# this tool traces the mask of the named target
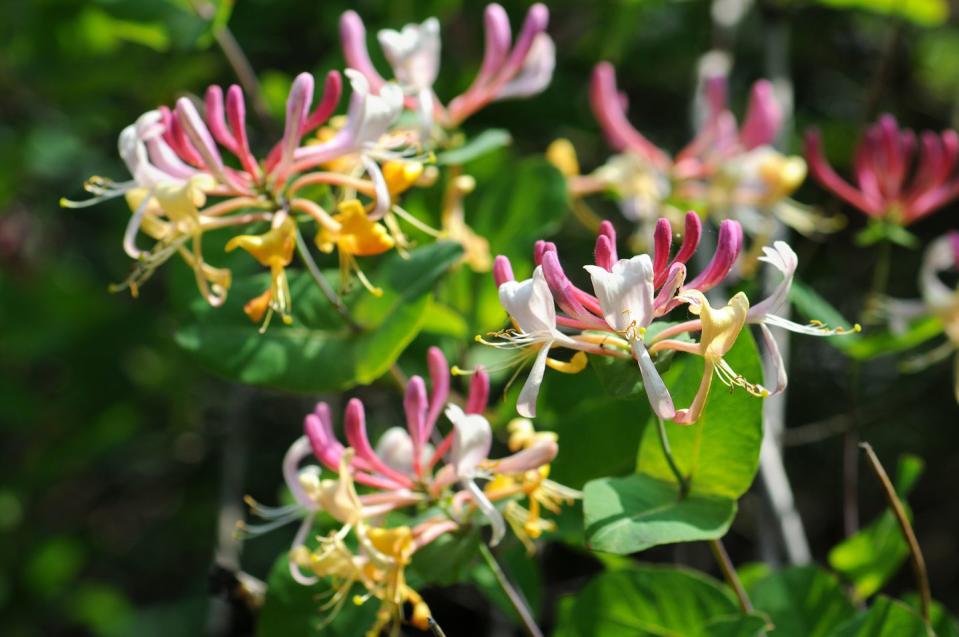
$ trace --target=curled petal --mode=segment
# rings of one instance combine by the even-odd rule
[[[536,469],[551,462],[557,455],[559,448],[556,440],[545,438],[530,446],[495,462],[492,470],[498,473],[520,473]]]
[[[556,332],[556,321],[554,301],[541,266],[537,266],[531,279],[519,282],[513,281],[507,281],[499,287],[499,296],[501,304],[524,333],[533,335],[542,334],[551,334]]]
[[[589,265],[584,266],[591,278],[594,290],[607,324],[618,332],[635,332],[649,325],[653,317],[653,276],[652,263],[648,255],[643,254],[619,261],[613,265],[612,271],[607,271],[600,267]]]
[[[840,177],[828,163],[822,152],[820,139],[818,131],[809,130],[805,138],[805,155],[811,174],[823,186],[853,206],[870,216],[880,216],[883,211],[874,203],[867,199],[865,195]]]
[[[758,259],[770,264],[782,273],[783,279],[770,296],[762,301],[750,307],[748,318],[748,322],[761,322],[767,314],[779,312],[788,302],[788,296],[798,264],[798,257],[789,245],[782,241],[776,241],[771,249],[769,246],[763,248],[763,256]]]
[[[536,35],[517,75],[501,87],[494,97],[499,100],[506,99],[528,97],[538,94],[548,86],[551,80],[555,66],[555,45],[549,35],[542,32]]]
[[[348,402],[345,415],[345,424],[344,428],[346,436],[351,448],[355,451],[356,458],[364,460],[376,471],[386,477],[396,481],[405,486],[412,486],[412,481],[404,474],[390,467],[377,456],[369,442],[366,428],[363,404],[357,399],[353,398]]]
[[[766,378],[774,380],[775,386],[769,395],[774,395],[782,393],[786,388],[788,380],[784,361],[774,335],[767,325],[760,323],[760,328],[763,338],[765,350],[765,356],[768,366],[766,370]]]
[[[313,452],[309,438],[305,435],[300,437],[293,443],[284,456],[282,467],[285,481],[295,500],[302,506],[308,510],[315,510],[316,505],[303,488],[300,481],[299,465],[302,460]]]

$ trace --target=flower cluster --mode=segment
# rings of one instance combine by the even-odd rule
[[[941,274],[949,272],[959,272],[959,231],[953,230],[930,243],[925,251],[919,277],[921,300],[906,300],[888,299],[883,305],[882,310],[886,315],[894,332],[903,332],[909,322],[924,317],[935,317],[941,324],[947,339],[943,344],[909,361],[906,367],[911,370],[923,369],[946,358],[959,350],[959,288],[953,290],[942,281]],[[959,355],[956,355],[954,370],[954,389],[957,402],[959,402]]]
[[[760,245],[771,235],[773,215],[805,232],[819,231],[829,226],[787,199],[806,177],[806,165],[801,157],[783,155],[770,146],[780,131],[782,116],[769,82],[762,79],[753,85],[747,113],[741,127],[727,105],[725,74],[707,76],[701,84],[705,111],[700,129],[690,143],[673,156],[656,146],[630,124],[626,116],[626,97],[618,90],[613,66],[604,62],[595,67],[590,88],[590,104],[606,139],[619,153],[589,175],[580,175],[572,146],[560,139],[551,149],[549,155],[569,178],[571,192],[576,198],[597,192],[612,191],[619,200],[624,217],[639,225],[639,243],[648,242],[657,219],[666,216],[679,227],[683,209],[692,207],[718,219],[735,218]]]
[[[443,105],[432,90],[440,67],[440,30],[437,18],[429,18],[421,24],[408,24],[399,31],[388,29],[378,31],[378,40],[395,79],[402,88],[406,107],[418,115],[426,146],[445,130],[457,128],[464,120],[494,101],[536,95],[549,84],[555,64],[555,46],[546,31],[550,12],[544,5],[536,3],[530,8],[517,38],[513,43],[509,20],[505,10],[498,4],[489,4],[484,12],[485,50],[480,70],[467,90]],[[387,84],[372,63],[366,46],[366,31],[361,18],[354,11],[347,11],[341,16],[340,29],[344,55],[348,65],[363,74],[374,89]]]
[[[819,133],[815,129],[806,133],[806,156],[812,176],[823,186],[870,218],[901,226],[907,226],[931,214],[959,196],[959,176],[955,172],[959,149],[959,135],[951,129],[938,134],[932,131],[923,131],[918,138],[912,130],[901,130],[893,116],[886,113],[866,131],[855,152],[854,159],[855,185],[850,184],[837,174],[824,157]]]
[[[659,417],[683,424],[694,424],[701,414],[714,376],[729,387],[740,387],[757,397],[771,394],[767,389],[737,373],[724,358],[747,323],[761,326],[778,392],[786,387],[786,375],[782,359],[768,326],[776,326],[800,333],[819,335],[842,333],[843,328],[829,329],[817,321],[809,325],[798,325],[777,315],[785,305],[799,259],[784,241],[764,250],[763,260],[780,271],[784,279],[768,298],[752,306],[744,293],[736,293],[723,308],[713,308],[704,293],[724,281],[741,253],[743,238],[739,223],[727,219],[720,224],[716,251],[706,268],[687,282],[687,263],[697,249],[702,231],[701,220],[693,211],[685,216],[685,234],[679,250],[672,256],[672,228],[665,218],[655,225],[653,253],[618,259],[614,227],[606,220],[601,225],[595,248],[595,263],[583,266],[591,278],[593,294],[576,287],[563,271],[555,244],[538,241],[534,252],[536,267],[530,280],[515,281],[509,259],[498,255],[493,268],[501,303],[509,315],[514,327],[492,335],[493,340],[479,340],[494,347],[521,350],[520,359],[536,356],[516,407],[521,416],[534,417],[537,396],[547,367],[572,374],[586,368],[587,354],[636,359],[653,412]],[[655,354],[671,350],[702,356],[706,366],[699,391],[690,407],[677,410],[653,360]],[[700,318],[676,324],[666,323],[666,315],[683,305]],[[551,348],[566,348],[576,352],[568,363],[549,358]],[[674,338],[679,335],[699,332],[699,342]]]
[[[363,403],[354,397],[346,405],[343,428],[347,444],[343,445],[336,436],[329,406],[321,402],[304,420],[305,433],[292,444],[283,461],[283,476],[296,502],[288,507],[271,509],[249,500],[254,513],[271,521],[260,527],[244,527],[249,531],[268,530],[303,515],[304,519],[290,551],[290,570],[296,580],[307,585],[328,577],[335,591],[324,609],[336,609],[345,602],[354,583],[367,589],[358,602],[375,597],[380,603],[376,626],[367,634],[376,636],[387,625],[399,626],[406,602],[414,609],[408,621],[425,630],[429,609],[418,593],[406,584],[404,573],[416,552],[445,534],[455,534],[476,523],[475,514],[480,513],[492,526],[491,544],[499,543],[508,524],[523,543],[532,550],[532,541],[554,526],[540,515],[543,508],[558,513],[561,505],[579,497],[579,493],[549,480],[549,465],[560,449],[554,433],[536,432],[529,421],[518,419],[509,424],[509,456],[491,459],[492,429],[483,414],[488,403],[489,379],[482,369],[475,370],[464,408],[450,402],[450,372],[441,350],[431,347],[427,358],[432,388],[431,395],[423,379],[414,375],[407,386],[404,402],[406,426],[386,429],[374,446],[369,440]],[[322,511],[333,517],[341,528],[317,538],[316,549],[307,545],[315,516]],[[384,516],[390,512],[419,510],[416,525],[388,525]],[[443,413],[453,426],[446,436],[439,434],[437,423]],[[324,468],[334,473],[336,478],[322,478]],[[317,463],[300,466],[310,455]]]
[[[265,233],[234,236],[226,245],[226,250],[243,249],[271,272],[270,288],[247,304],[245,310],[255,322],[276,313],[286,322],[291,322],[291,303],[285,270],[292,260],[299,234],[297,212],[316,223],[318,248],[325,251],[338,250],[345,273],[358,268],[354,257],[379,254],[393,248],[399,235],[392,222],[392,198],[414,184],[423,172],[422,164],[408,160],[396,149],[403,141],[390,136],[389,129],[402,110],[402,93],[396,84],[384,85],[374,94],[362,74],[346,70],[353,92],[345,121],[336,127],[330,118],[340,100],[343,82],[338,72],[328,74],[320,101],[313,109],[314,78],[305,72],[296,77],[288,97],[284,134],[260,162],[250,150],[243,91],[234,84],[224,93],[218,85],[208,88],[202,114],[191,98],[180,98],[173,109],[163,107],[146,113],[119,134],[119,152],[133,179],[120,184],[94,176],[85,186],[96,197],[82,202],[63,201],[69,207],[85,206],[123,194],[132,211],[122,245],[137,266],[123,285],[136,294],[139,286],[167,259],[178,253],[194,271],[201,294],[213,306],[224,303],[231,280],[231,271],[207,264],[201,249],[204,233],[225,228],[244,228],[253,224],[269,224]],[[320,184],[338,191],[327,199],[338,210],[332,215],[316,200],[301,196],[306,187]],[[146,250],[136,244],[141,233],[155,242]],[[303,144],[303,139],[319,128],[317,136]],[[223,150],[233,155],[233,162],[224,159]]]

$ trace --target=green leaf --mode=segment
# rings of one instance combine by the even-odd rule
[[[832,635],[834,629],[855,615],[855,609],[845,595],[839,582],[834,576],[815,566],[803,566],[790,568],[776,572],[756,582],[748,588],[748,594],[756,610],[766,613],[775,627],[771,634],[777,637],[816,637]]]
[[[920,617],[907,606],[900,602],[884,596],[879,596],[867,612],[863,613],[841,625],[838,629],[828,635],[830,637],[929,637],[930,633]]]
[[[746,615],[738,614],[714,619],[705,624],[694,636],[699,637],[757,637],[765,634],[766,630],[770,628],[769,624],[765,617],[757,614]]]
[[[378,604],[375,598],[358,607],[347,599],[335,616],[330,609],[325,611],[320,608],[328,599],[332,592],[325,578],[311,586],[302,585],[292,579],[286,553],[275,561],[267,581],[267,589],[263,607],[260,611],[256,634],[262,637],[352,637],[365,634],[373,625]],[[353,592],[362,593],[357,585]]]
[[[949,15],[949,5],[947,0],[817,0],[821,4],[837,8],[869,11],[874,13],[902,18],[923,26],[934,26],[942,24],[946,21]]]
[[[435,162],[439,165],[461,165],[488,153],[511,144],[512,138],[509,132],[504,129],[488,129],[469,140],[463,146],[437,154]]]
[[[762,400],[739,389],[728,390],[715,378],[707,403],[699,421],[688,427],[665,422],[670,447],[680,470],[689,479],[690,493],[711,497],[723,497],[735,500],[748,490],[758,470],[760,448],[762,440]],[[675,479],[662,451],[655,420],[651,419],[644,432],[640,445],[637,463],[637,472],[674,484]],[[700,357],[687,356],[682,359],[681,372],[674,381],[669,375],[665,378],[676,407],[689,406],[698,389],[703,373],[703,361]],[[750,333],[744,330],[725,359],[736,372],[753,382],[761,382],[763,373],[758,351]]]
[[[268,279],[262,276],[236,282],[224,307],[211,308],[200,299],[192,305],[196,321],[177,330],[176,341],[202,364],[218,374],[238,382],[304,392],[326,391],[370,383],[385,373],[420,330],[430,303],[429,292],[434,283],[462,255],[460,245],[450,242],[440,242],[415,250],[407,260],[393,254],[384,260],[372,279],[384,290],[379,298],[360,290],[350,297],[352,316],[365,330],[355,335],[335,312],[306,272],[290,272],[290,285],[293,302],[294,325],[286,326],[276,323],[262,335],[242,311],[242,305],[268,286]],[[326,277],[332,282],[334,275]]]
[[[953,616],[948,611],[943,605],[935,600],[932,599],[930,607],[930,622],[935,632],[936,637],[959,637],[959,621]],[[918,613],[920,605],[918,594],[910,593],[902,596],[902,602]]]
[[[736,513],[737,505],[734,499],[691,494],[680,500],[677,485],[644,475],[634,475],[621,478],[604,478],[588,482],[584,489],[584,521],[587,543],[591,549],[621,554],[629,554],[662,544],[718,538],[726,533]]]
[[[830,566],[853,585],[854,598],[865,599],[876,593],[898,570],[909,555],[909,550],[895,516],[886,509],[879,518],[833,548],[828,557]],[[924,464],[921,458],[906,454],[900,457],[897,473],[896,488],[899,497],[904,501],[922,472]],[[908,506],[904,503],[908,514]]]
[[[681,637],[713,634],[702,631],[712,622],[720,618],[726,619],[739,614],[736,603],[729,592],[719,582],[697,572],[682,568],[641,565],[634,568],[604,573],[596,577],[571,601],[564,601],[560,607],[556,637]],[[715,633],[726,635],[745,635],[751,633]]]
[[[688,481],[689,493],[681,499],[678,483],[663,453],[655,417],[650,415],[642,433],[637,462],[637,477],[596,480],[587,484],[584,493],[584,509],[587,540],[593,549],[628,554],[662,544],[719,538],[728,530],[737,509],[736,501],[749,487],[757,471],[762,437],[762,401],[742,391],[727,391],[716,381],[698,423],[688,426],[664,423],[676,463]],[[664,378],[677,406],[690,404],[700,384],[704,363],[697,356],[681,358]],[[743,332],[725,359],[734,369],[748,379],[761,379],[762,370],[756,345],[749,332]]]
[[[465,532],[453,534],[447,533],[420,549],[414,555],[409,569],[420,579],[429,584],[450,585],[462,581],[465,573],[478,555],[478,545],[482,539],[478,527],[470,527]]]

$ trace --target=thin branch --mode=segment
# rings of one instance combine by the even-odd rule
[[[881,483],[890,506],[898,522],[909,548],[920,599],[920,611],[923,621],[929,625],[930,619],[931,593],[926,565],[917,539],[904,507],[888,475],[870,444],[862,441],[859,446],[864,450],[874,472]]]
[[[263,99],[256,73],[239,43],[226,24],[212,29],[213,36],[245,92],[251,98],[253,109],[262,125],[268,129],[273,129],[275,124]],[[212,4],[203,0],[190,0],[193,9],[201,19],[212,22],[215,16],[216,10]]]
[[[485,543],[481,543],[479,549],[484,560],[492,572],[502,590],[519,616],[528,637],[543,637],[543,633],[536,624],[531,611],[527,603],[520,592],[514,587],[490,550]]]
[[[363,327],[353,318],[348,309],[327,281],[310,253],[309,249],[298,227],[296,231],[296,243],[297,251],[319,289],[354,333],[359,333],[363,331]]]
[[[753,609],[752,604],[741,582],[721,539],[708,540],[708,543],[711,550],[723,574],[725,580],[733,590],[736,596],[743,613],[750,613]]]

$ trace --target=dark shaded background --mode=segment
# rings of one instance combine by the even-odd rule
[[[4,635],[198,634],[216,617],[208,605],[223,459],[255,448],[247,462],[233,463],[241,490],[273,502],[281,482],[279,462],[311,400],[230,385],[196,369],[170,338],[181,312],[176,283],[188,274],[176,263],[147,284],[139,300],[107,293],[107,284],[125,278],[129,264],[119,245],[129,212],[120,200],[86,210],[61,210],[59,196],[80,196],[80,183],[91,174],[125,177],[114,146],[120,129],[144,111],[210,84],[234,82],[230,67],[186,2],[7,0],[0,2],[0,389],[0,599]],[[959,30],[953,24],[927,29],[884,16],[825,8],[810,2],[760,2],[744,20],[732,45],[736,58],[730,92],[740,111],[750,83],[764,74],[770,40],[788,36],[789,69],[795,84],[796,130],[814,123],[824,129],[829,153],[843,165],[863,123],[887,110],[909,126],[939,129],[953,125],[959,84]],[[493,105],[468,123],[470,131],[495,126],[511,129],[522,153],[539,153],[558,135],[573,138],[588,169],[608,155],[589,110],[586,90],[592,64],[605,58],[617,64],[622,89],[631,96],[631,117],[655,142],[674,150],[689,138],[689,104],[698,57],[716,43],[707,3],[625,0],[599,3],[554,2],[550,30],[557,43],[557,71],[552,86],[537,99]],[[880,359],[863,367],[859,393],[859,423],[889,467],[906,450],[926,458],[928,470],[911,498],[936,597],[959,612],[959,507],[956,503],[957,415],[948,363],[911,377],[898,374],[895,359]],[[841,435],[852,409],[850,362],[819,339],[794,339],[787,423],[792,430],[825,420],[826,438],[787,450],[787,464],[810,539],[819,561],[842,536]],[[229,23],[262,80],[267,102],[279,113],[290,78],[304,69],[318,74],[341,66],[336,19],[349,2],[241,0]],[[443,23],[444,63],[437,92],[446,98],[465,88],[482,58],[481,5],[450,0],[351,3],[366,18],[370,31],[438,14]],[[796,238],[804,279],[850,317],[858,316],[877,254],[852,243],[863,219],[847,209],[851,225],[824,244]],[[426,591],[449,635],[487,634],[503,622],[469,588]],[[544,625],[557,593],[576,590],[596,567],[594,559],[562,545],[547,545],[539,567],[546,583]],[[728,543],[737,563],[758,559],[757,496],[748,495]],[[261,577],[289,539],[292,529],[247,544],[243,567]],[[914,297],[919,254],[896,247],[890,292]],[[705,546],[650,550],[642,559],[680,560],[708,570],[712,568]],[[956,224],[956,204],[913,228],[924,242]],[[883,506],[871,474],[861,473],[862,518],[869,521]],[[832,210],[843,208],[811,182],[796,197]],[[557,241],[583,240],[584,232],[571,219]],[[906,566],[889,588],[898,594],[913,586]],[[385,410],[399,405],[391,390],[372,390]],[[526,3],[504,2],[516,26]]]

